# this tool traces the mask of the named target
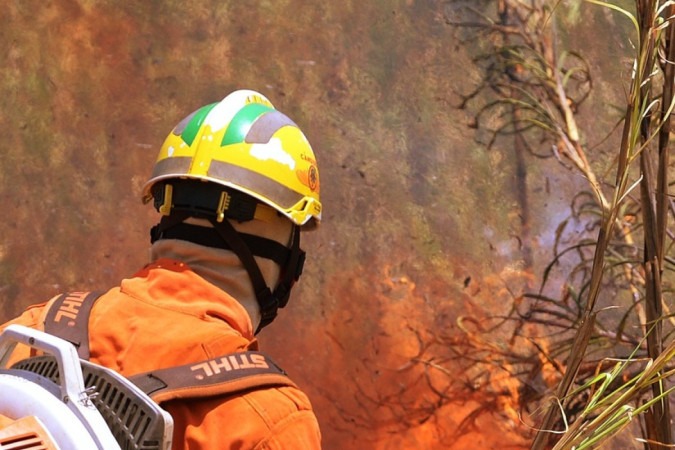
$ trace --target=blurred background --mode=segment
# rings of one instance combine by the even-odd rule
[[[488,69],[500,71],[483,59],[495,37],[480,30],[498,13],[499,1],[412,0],[315,2],[300,0],[215,1],[10,0],[4,3],[0,31],[0,206],[0,319],[6,320],[62,291],[104,289],[131,275],[148,261],[149,229],[158,220],[152,206],[142,205],[140,188],[149,175],[163,139],[186,114],[239,88],[257,89],[301,126],[316,151],[322,184],[323,222],[319,230],[304,235],[303,248],[309,253],[305,272],[287,307],[260,336],[261,348],[275,358],[311,398],[322,427],[325,449],[527,448],[534,423],[521,408],[529,392],[543,393],[552,386],[542,361],[527,385],[515,376],[505,352],[518,351],[511,329],[492,328],[494,317],[506,317],[527,291],[536,291],[560,235],[559,226],[569,216],[574,195],[585,186],[585,179],[559,163],[549,146],[539,155],[519,150],[512,137],[491,134],[499,118],[495,113],[478,116],[498,92],[483,87]],[[611,35],[597,43],[597,31],[616,28],[615,15],[570,1],[561,19],[562,39],[572,48],[581,49],[593,72],[596,88],[577,112],[599,156],[616,141],[605,139],[619,116],[607,104],[621,102],[627,69],[623,39]]]

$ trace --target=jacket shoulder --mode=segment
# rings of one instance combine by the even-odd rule
[[[164,408],[169,411],[174,419],[176,433],[173,440],[177,444],[199,443],[196,448],[208,449],[227,448],[234,447],[244,449],[286,449],[311,450],[320,448],[320,434],[317,420],[307,396],[298,388],[290,386],[259,389],[237,394],[205,399],[183,400],[173,400],[163,404]]]

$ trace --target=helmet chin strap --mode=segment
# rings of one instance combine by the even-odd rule
[[[276,313],[279,306],[279,301],[274,296],[271,290],[267,285],[257,264],[251,251],[228,220],[217,222],[215,218],[208,218],[214,228],[222,238],[228,246],[239,258],[247,272],[251,281],[255,295],[260,307],[261,321],[256,334],[276,317]],[[271,319],[268,317],[272,314]]]
[[[248,274],[260,309],[261,321],[255,333],[258,333],[275,319],[278,309],[286,306],[292,286],[300,277],[304,265],[305,253],[299,248],[300,230],[298,226],[293,226],[291,245],[290,249],[270,239],[239,233],[228,220],[218,221],[213,216],[205,217],[213,226],[212,230],[220,237],[222,243],[216,243],[213,238],[204,238],[205,228],[200,226],[185,224],[185,219],[193,216],[187,212],[181,211],[172,211],[170,216],[163,217],[160,223],[154,227],[151,233],[151,242],[165,238],[182,239],[205,245],[229,249],[237,255]],[[273,292],[267,284],[254,257],[254,254],[273,260],[281,267],[280,278]]]

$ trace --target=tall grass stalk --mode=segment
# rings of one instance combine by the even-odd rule
[[[519,172],[526,173],[525,153],[541,158],[554,157],[566,168],[582,175],[589,184],[570,201],[570,216],[559,224],[554,242],[554,260],[544,269],[540,291],[523,295],[530,303],[516,301],[507,319],[516,322],[513,340],[525,338],[537,350],[532,354],[518,353],[518,362],[543,376],[543,366],[550,366],[558,378],[545,404],[532,412],[531,404],[542,401],[542,390],[533,389],[535,401],[523,400],[524,409],[535,421],[536,434],[531,446],[533,450],[597,448],[639,419],[645,448],[655,449],[673,446],[669,400],[673,370],[675,321],[664,302],[672,288],[674,259],[666,255],[675,238],[667,223],[675,210],[668,187],[670,119],[673,108],[675,44],[674,0],[498,0],[495,19],[480,15],[479,8],[470,8],[472,17],[483,18],[491,43],[487,54],[475,59],[485,67],[485,77],[475,91],[466,96],[462,108],[477,98],[478,91],[487,91],[498,97],[479,108],[475,122],[476,128],[491,131],[488,149],[501,138],[512,139]],[[633,47],[631,76],[625,88],[625,105],[618,105],[623,114],[616,127],[618,143],[611,152],[611,168],[598,171],[603,156],[591,155],[588,130],[596,124],[577,123],[580,106],[590,95],[593,87],[591,66],[580,52],[569,50],[558,52],[557,16],[566,6],[580,3],[582,8],[602,8],[633,28],[628,37],[606,30],[584,30],[589,34],[596,31],[598,43],[612,45],[616,39],[623,39]],[[566,242],[565,233],[572,220],[588,226],[579,237]],[[563,271],[559,298],[546,292],[547,283],[555,278],[554,271]],[[611,301],[618,324],[607,325],[605,300]],[[535,376],[524,378],[525,391],[535,383]],[[547,335],[540,342],[532,327]],[[603,148],[615,139],[602,138]],[[526,197],[521,204],[524,211],[528,208]],[[533,334],[517,334],[526,328]]]
[[[637,41],[634,71],[623,126],[622,139],[618,154],[615,183],[610,203],[604,211],[597,239],[590,278],[590,287],[573,348],[566,361],[566,370],[555,394],[560,400],[568,398],[592,335],[597,314],[596,307],[606,269],[605,260],[621,206],[635,185],[631,180],[632,166],[639,161],[639,180],[644,242],[643,270],[645,282],[645,305],[646,315],[645,332],[649,362],[643,371],[615,390],[607,393],[606,386],[619,380],[626,364],[616,366],[616,370],[591,380],[591,385],[603,382],[575,422],[555,445],[556,449],[596,448],[641,414],[645,414],[647,446],[654,448],[672,444],[668,395],[674,388],[667,388],[668,376],[673,373],[666,367],[675,354],[672,342],[664,352],[662,325],[663,295],[661,283],[669,206],[668,185],[668,142],[669,118],[672,107],[672,47],[669,37],[674,35],[670,21],[674,12],[672,2],[661,2],[654,0],[636,0],[635,15],[610,3],[593,0],[587,1],[619,11],[631,19],[636,28]],[[557,418],[558,408],[552,405],[548,408],[535,439],[532,448],[537,450],[545,448],[550,437],[549,430]],[[657,77],[659,61],[666,76]],[[652,397],[640,404],[649,389]],[[669,57],[659,56],[659,50]]]

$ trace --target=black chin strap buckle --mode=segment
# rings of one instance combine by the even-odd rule
[[[266,326],[268,325],[276,318],[278,309],[280,306],[280,302],[276,295],[271,292],[269,288],[265,288],[262,292],[257,292],[256,295],[260,308],[260,313],[261,317],[260,322],[255,332],[257,334]]]

